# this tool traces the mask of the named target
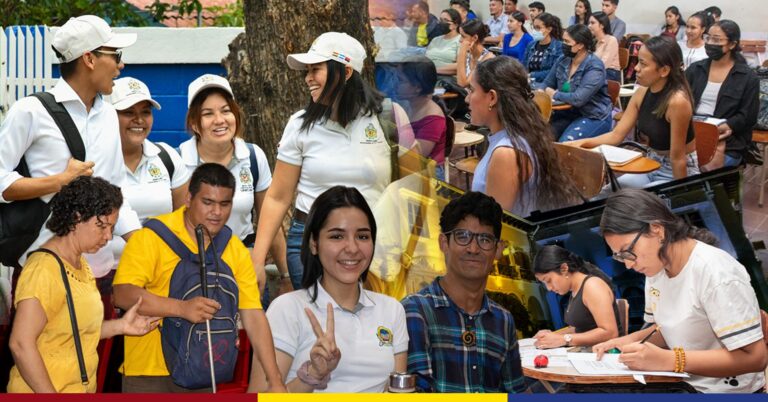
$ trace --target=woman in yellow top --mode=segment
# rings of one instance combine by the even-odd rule
[[[79,366],[60,267],[54,256],[43,252],[36,252],[28,258],[19,279],[15,296],[16,313],[9,345],[16,363],[10,373],[8,392],[30,392],[43,393],[62,392],[79,393],[96,391],[97,347],[99,340],[117,335],[143,335],[156,327],[159,320],[137,314],[141,299],[120,319],[104,321],[101,298],[93,275],[82,253],[95,253],[110,240],[122,201],[120,189],[100,178],[81,176],[63,188],[50,202],[51,216],[46,225],[56,235],[40,247],[55,253],[63,261],[70,286],[88,380],[86,385],[81,383]]]

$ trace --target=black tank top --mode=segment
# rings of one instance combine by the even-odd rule
[[[670,124],[663,116],[659,118],[653,113],[659,104],[663,99],[665,93],[664,89],[658,93],[654,93],[648,88],[640,106],[637,124],[637,129],[641,135],[648,139],[648,145],[655,150],[662,151],[669,151],[671,143],[671,131]],[[691,142],[694,138],[693,123],[689,122],[688,130],[686,136],[686,144]]]
[[[598,328],[594,318],[588,309],[584,304],[582,299],[584,284],[594,276],[588,275],[583,281],[577,293],[571,296],[564,318],[567,325],[574,327],[576,333],[582,333]],[[614,315],[619,333],[619,336],[623,336],[623,329],[620,324],[618,308],[615,302],[613,304]]]

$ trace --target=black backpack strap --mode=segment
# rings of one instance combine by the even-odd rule
[[[175,166],[167,150],[162,146],[158,143],[152,143],[159,148],[159,153],[158,155],[169,174],[170,181],[173,182],[173,177],[175,170]]]
[[[252,175],[254,188],[254,194],[255,190],[259,178],[258,163],[256,155],[255,145],[250,143],[245,143],[248,147],[249,151],[250,169]]]
[[[66,293],[66,298],[73,334],[73,338],[77,355],[81,379],[81,383],[86,386],[89,384],[88,376],[86,370],[83,354],[82,345],[80,339],[79,330],[77,322],[72,294],[66,270],[62,261],[56,253],[50,250],[44,248],[40,248],[29,253],[28,256],[36,252],[42,252],[52,255],[56,260],[59,266]]]
[[[57,102],[52,94],[48,92],[40,92],[31,94],[39,100],[54,120],[61,132],[72,155],[76,160],[85,161],[86,157],[86,150],[81,136],[76,126],[71,117],[62,104]]]
[[[178,256],[182,259],[191,259],[192,255],[197,255],[191,251],[165,224],[156,219],[150,219],[144,223],[144,227],[148,228],[157,234],[172,250]]]

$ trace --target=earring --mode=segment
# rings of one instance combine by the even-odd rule
[[[493,105],[489,105],[488,108],[489,112],[490,111],[493,109]]]

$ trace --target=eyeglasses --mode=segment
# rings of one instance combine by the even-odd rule
[[[493,235],[485,233],[475,233],[471,231],[462,229],[456,229],[444,233],[446,236],[453,235],[456,244],[463,246],[468,246],[471,242],[473,238],[476,238],[477,243],[480,248],[487,251],[493,249],[498,242],[498,239]]]
[[[118,50],[119,51],[111,51],[99,49],[97,49],[92,51],[92,53],[96,53],[104,55],[108,55],[113,56],[114,60],[115,60],[116,64],[120,64],[122,55],[122,51]]]
[[[627,249],[618,251],[613,253],[612,258],[617,261],[623,263],[626,261],[632,261],[632,262],[637,260],[637,255],[633,251],[634,246],[640,237],[643,233],[643,230],[640,230]]]
[[[703,36],[703,40],[707,43],[714,44],[722,44],[727,41],[727,38],[723,38],[718,36],[712,36],[708,34],[704,34]]]

